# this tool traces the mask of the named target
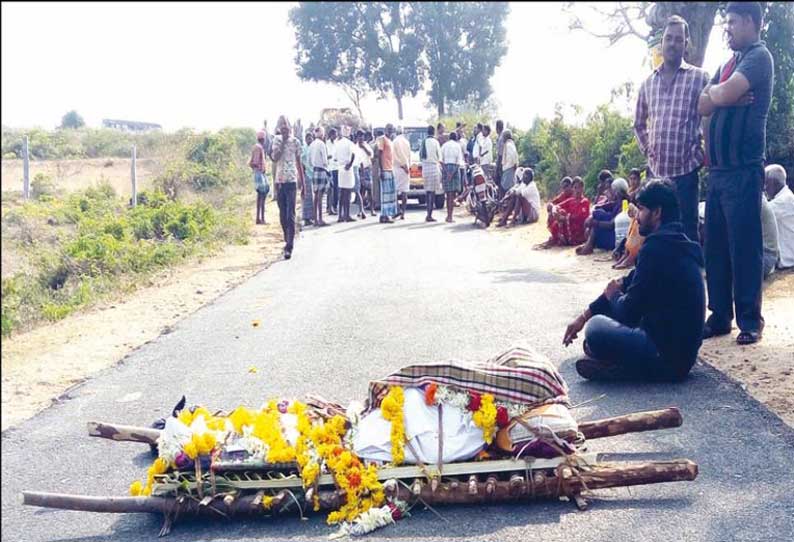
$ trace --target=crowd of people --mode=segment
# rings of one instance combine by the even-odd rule
[[[777,268],[794,267],[794,195],[787,186],[785,169],[775,164],[764,167],[766,123],[773,87],[773,59],[760,37],[762,10],[757,2],[728,2],[726,34],[734,56],[712,76],[684,60],[690,38],[687,20],[675,15],[667,21],[662,40],[663,61],[645,80],[639,90],[634,123],[636,138],[648,164],[630,171],[626,180],[605,169],[599,174],[593,201],[586,197],[584,180],[578,176],[562,178],[559,192],[546,204],[549,239],[537,247],[574,246],[580,256],[598,249],[612,252],[617,270],[634,268],[624,279],[610,282],[601,296],[567,327],[563,343],[570,344],[584,328],[584,356],[576,365],[584,378],[682,379],[690,370],[703,340],[730,333],[734,315],[739,329],[737,344],[746,345],[760,341],[765,323],[761,312],[762,280]],[[302,142],[291,135],[289,121],[281,116],[273,140],[261,130],[250,161],[257,193],[257,223],[264,222],[264,201],[269,189],[265,169],[265,156],[271,156],[287,259],[291,256],[296,225],[294,211],[298,189],[302,195],[302,225],[325,226],[323,207],[341,223],[363,219],[379,210],[382,224],[404,218],[412,164],[410,142],[401,129],[389,124],[375,131],[315,127]],[[435,194],[446,193],[447,222],[454,222],[453,210],[472,188],[471,166],[478,166],[495,186],[503,215],[497,225],[537,222],[540,218],[540,196],[532,167],[520,167],[518,151],[510,130],[497,120],[495,146],[489,126],[478,124],[467,139],[463,122],[447,133],[443,124],[428,127],[418,152],[427,204],[426,222],[433,222]],[[709,171],[705,203],[699,205],[701,171],[705,167]],[[350,212],[352,195],[359,206],[355,219]],[[710,315],[705,319],[707,298]]]
[[[285,116],[280,116],[273,136],[264,129],[258,131],[248,164],[254,175],[254,187],[257,193],[256,224],[265,224],[265,202],[270,190],[265,159],[270,158],[277,200],[288,216],[280,216],[285,235],[285,258],[290,259],[293,248],[297,219],[288,211],[295,206],[298,190],[301,195],[301,226],[327,226],[322,214],[338,216],[337,222],[349,222],[375,215],[376,207],[380,212],[380,223],[391,223],[405,218],[412,166],[411,144],[401,128],[387,123],[384,129],[352,131],[350,126],[324,128],[320,126],[307,131],[302,142]],[[447,133],[443,124],[428,127],[420,146],[419,159],[426,197],[427,222],[436,222],[433,214],[437,193],[446,195],[447,222],[454,222],[453,212],[473,183],[468,167],[477,164],[495,185],[504,211],[500,225],[506,225],[509,217],[516,223],[535,223],[540,217],[540,194],[534,182],[534,172],[529,168],[519,168],[518,152],[511,132],[499,119],[496,123],[496,154],[494,158],[490,125],[477,124],[467,139],[463,122],[458,122],[454,130]],[[358,210],[354,219],[350,212],[351,203],[357,204]],[[283,195],[278,197],[282,184],[289,184]]]

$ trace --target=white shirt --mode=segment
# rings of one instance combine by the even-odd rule
[[[502,159],[502,171],[518,166],[518,155],[515,143],[511,140],[507,140],[504,147],[504,155]]]
[[[372,148],[366,141],[361,144],[369,151],[369,155],[361,148],[356,144],[355,145],[356,151],[360,158],[359,164],[363,165],[364,168],[371,168],[372,164],[372,160],[373,152]]]
[[[457,141],[449,140],[441,147],[441,161],[445,164],[460,164],[462,161],[462,153],[459,145]]]
[[[326,144],[328,160],[328,171],[334,171],[338,170],[338,164],[335,158],[335,149],[336,143],[340,140],[338,139],[332,142],[329,138],[325,143]]]
[[[482,165],[486,165],[491,164],[493,159],[492,157],[493,143],[489,137],[483,137],[479,145],[478,153],[479,159],[479,163]]]
[[[431,162],[436,163],[441,161],[441,147],[438,141],[435,137],[427,137],[424,141],[426,156],[422,161],[425,162]]]
[[[774,213],[769,203],[765,194],[762,194],[761,216],[763,245],[764,254],[773,257],[776,266],[779,260],[779,251],[778,230]]]
[[[780,257],[779,262],[779,268],[786,268],[794,266],[794,193],[786,186],[778,192],[778,193],[769,203],[775,216],[778,229],[778,240]]]
[[[309,164],[312,168],[319,167],[324,169],[328,169],[328,163],[327,148],[324,141],[320,139],[314,139],[310,145],[308,151],[308,160]]]
[[[480,144],[482,140],[482,135],[483,134],[479,133],[475,136],[475,140],[472,151],[473,155],[472,154],[472,159],[475,163],[479,163]]]
[[[464,157],[466,156],[467,150],[468,141],[465,137],[461,136],[460,136],[458,141],[461,147]]]
[[[540,197],[537,185],[534,181],[526,185],[522,181],[522,196],[529,202],[531,207],[540,215]]]
[[[353,188],[355,183],[353,167],[346,169],[345,167],[351,160],[351,158],[355,158],[355,153],[354,144],[347,138],[344,137],[335,141],[335,158],[338,165],[338,182],[340,188]]]
[[[393,141],[393,157],[395,166],[403,166],[410,167],[411,163],[411,152],[409,140],[402,134],[399,134]]]

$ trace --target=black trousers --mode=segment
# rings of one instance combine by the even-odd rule
[[[764,322],[762,315],[763,248],[761,218],[761,196],[764,177],[764,171],[761,165],[725,170],[713,170],[709,173],[705,220],[705,251],[708,297],[708,307],[712,312],[708,324],[718,329],[728,327],[733,319],[735,303],[737,325],[743,331],[760,331]]]
[[[296,195],[297,183],[293,182],[288,183],[283,183],[278,185],[278,190],[277,201],[279,209],[280,222],[282,227],[285,244],[285,250],[292,251],[295,232],[295,217]]]
[[[698,226],[699,179],[698,169],[687,174],[674,177],[671,180],[676,188],[677,200],[679,205],[680,217],[683,226],[684,232],[689,239],[699,243]]]

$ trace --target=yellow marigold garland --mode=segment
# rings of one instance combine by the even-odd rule
[[[404,447],[406,440],[404,422],[404,393],[402,388],[398,386],[393,386],[381,403],[381,413],[384,419],[391,422],[392,464],[399,465],[404,462]]]
[[[263,441],[268,447],[268,451],[266,457],[267,461],[273,463],[280,463],[294,461],[296,458],[295,450],[286,440],[283,435],[280,420],[280,415],[277,404],[275,400],[271,400],[266,407],[256,415],[253,421],[253,428],[252,435]]]
[[[287,410],[296,416],[299,437],[295,447],[290,446],[284,437],[277,402],[272,400],[261,411],[255,412],[241,406],[236,409],[227,417],[214,417],[202,406],[191,412],[185,409],[178,414],[179,420],[189,426],[200,416],[204,417],[208,428],[212,431],[221,431],[225,428],[227,419],[238,434],[242,434],[244,425],[253,426],[252,435],[262,440],[268,446],[267,461],[274,462],[297,461],[303,485],[305,489],[315,484],[321,473],[321,463],[325,463],[337,486],[345,492],[345,504],[338,510],[331,512],[327,519],[329,525],[345,521],[351,522],[372,508],[381,506],[385,500],[385,494],[375,465],[364,465],[356,455],[344,447],[342,440],[347,431],[347,419],[338,415],[320,424],[313,424],[306,412],[307,406],[299,402],[291,403]],[[405,442],[403,405],[404,399],[402,388],[396,387],[391,389],[382,406],[384,413],[392,422],[393,455],[395,464],[402,463],[404,458],[403,447]],[[193,460],[212,452],[218,443],[212,432],[193,434],[191,438],[183,447],[183,452]],[[166,473],[170,466],[165,459],[159,458],[148,468],[146,485],[137,480],[130,485],[130,495],[151,495],[155,475]],[[266,495],[261,502],[264,509],[271,509],[274,497]],[[315,494],[314,505],[315,511],[319,510],[319,497]],[[313,446],[321,461],[312,458],[311,451]]]
[[[314,485],[320,473],[320,465],[315,461],[313,461],[309,453],[312,442],[311,436],[312,432],[312,424],[306,412],[306,407],[303,403],[297,402],[293,402],[287,411],[297,416],[297,427],[299,435],[295,448],[296,460],[300,470],[300,476],[302,480],[303,486],[306,489]],[[313,498],[314,511],[319,511],[319,495],[316,491]]]
[[[473,420],[476,425],[482,429],[484,439],[487,444],[491,444],[493,440],[496,430],[497,409],[495,405],[493,395],[487,393],[482,395],[479,409],[473,415]]]

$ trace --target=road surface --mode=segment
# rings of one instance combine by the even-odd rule
[[[406,221],[384,226],[373,219],[304,232],[290,261],[279,261],[181,322],[174,330],[134,352],[117,365],[76,389],[55,406],[2,435],[2,540],[14,541],[123,542],[155,539],[162,519],[154,516],[88,514],[20,506],[22,489],[85,494],[125,495],[131,480],[143,478],[151,460],[146,446],[87,438],[85,424],[89,419],[141,425],[168,414],[181,395],[212,408],[232,408],[241,403],[256,407],[271,396],[299,397],[311,391],[342,402],[364,398],[368,382],[405,363],[448,359],[483,360],[518,342],[526,342],[555,361],[569,382],[573,403],[607,395],[574,411],[579,418],[594,418],[677,405],[685,416],[682,428],[594,441],[589,449],[611,454],[611,459],[691,458],[701,466],[697,481],[598,492],[587,512],[578,512],[571,503],[555,502],[501,506],[446,507],[439,510],[446,521],[416,507],[411,517],[372,536],[371,540],[443,540],[646,541],[794,540],[794,431],[722,375],[699,362],[685,384],[611,385],[587,383],[576,375],[572,364],[581,347],[563,349],[560,341],[566,324],[591,298],[597,288],[537,269],[538,254],[508,238],[471,228],[470,222],[424,224],[422,211],[412,211]],[[168,541],[325,540],[333,531],[319,515],[303,522],[296,518],[242,522],[186,521],[176,525]]]

